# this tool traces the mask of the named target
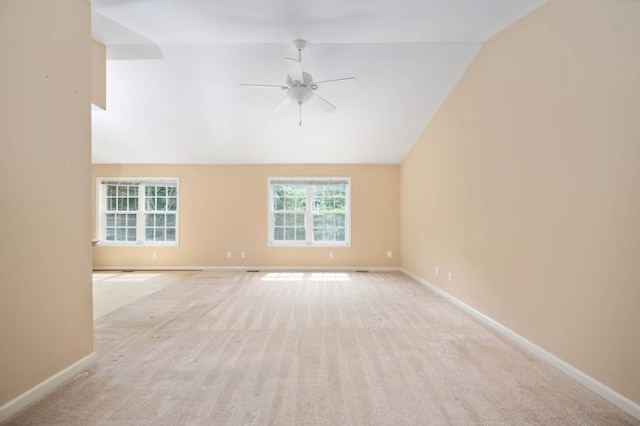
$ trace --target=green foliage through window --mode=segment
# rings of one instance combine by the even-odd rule
[[[271,202],[272,214],[272,234],[270,238],[275,242],[322,243],[345,243],[348,239],[347,219],[348,211],[348,189],[347,184],[342,180],[335,183],[329,182],[280,183],[278,182],[272,183],[272,198]]]
[[[162,185],[139,183],[124,183],[106,183],[105,194],[104,239],[109,242],[134,242],[138,241],[157,242],[177,242],[177,210],[178,200],[177,187],[173,185]]]

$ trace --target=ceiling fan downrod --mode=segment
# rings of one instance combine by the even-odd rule
[[[305,40],[301,39],[297,39],[292,42],[294,48],[298,53],[298,61],[301,63],[302,52],[308,50],[309,46],[309,42]]]

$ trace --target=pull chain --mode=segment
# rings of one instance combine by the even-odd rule
[[[299,102],[299,125],[301,128],[302,122],[302,102]]]

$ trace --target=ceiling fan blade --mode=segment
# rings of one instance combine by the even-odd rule
[[[309,102],[314,104],[316,105],[324,111],[328,113],[330,113],[337,109],[337,107],[332,104],[328,101],[316,93],[312,93],[315,95],[310,98]]]
[[[304,82],[303,72],[302,69],[301,62],[297,60],[288,58],[284,58],[287,67],[288,73],[292,80],[295,81]]]
[[[289,96],[285,96],[284,98],[273,111],[274,114],[277,114],[283,111],[293,103],[290,97]]]
[[[280,85],[273,85],[255,84],[240,84],[240,87],[253,87],[260,88],[275,89],[275,88],[279,89],[284,90],[288,89],[288,87]]]
[[[315,81],[314,84],[332,83],[334,82],[341,83],[345,85],[347,84],[352,85],[356,85],[357,81],[356,77],[345,77],[347,78],[342,78],[327,80],[319,81]]]

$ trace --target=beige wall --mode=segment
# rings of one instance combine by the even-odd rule
[[[94,251],[94,267],[117,266],[369,266],[399,266],[399,181],[400,165],[390,165],[93,165],[94,185],[97,177],[143,177],[147,176],[180,177],[180,199],[179,210],[180,228],[179,247],[136,247],[128,248],[96,247]],[[352,245],[347,248],[284,248],[267,246],[267,177],[310,176],[351,177],[352,211]],[[233,251],[233,258],[226,259],[226,251]],[[239,257],[241,250],[247,254],[245,260]],[[386,254],[389,249],[394,255],[390,260]],[[334,260],[327,257],[330,251],[334,252]],[[157,252],[158,258],[152,258],[152,252]]]
[[[1,0],[0,5],[0,54],[3,60],[0,70],[0,141],[2,148],[0,159],[0,338],[0,406],[25,391],[93,352],[91,286],[90,145],[90,4],[85,0],[30,1],[18,0]]]
[[[640,135],[640,2],[584,1],[562,0],[549,3],[486,43],[446,102],[401,164],[401,230],[403,267],[434,284],[632,400],[640,404]],[[447,283],[446,272],[454,271],[454,283]],[[433,273],[437,264],[441,275]]]
[[[104,110],[106,109],[106,49],[104,45],[92,39],[91,44],[91,103],[99,107]]]

